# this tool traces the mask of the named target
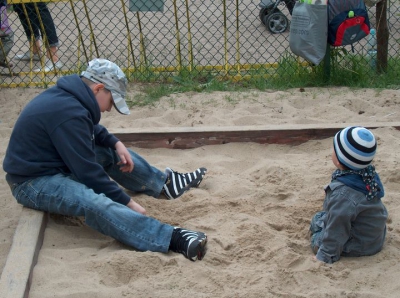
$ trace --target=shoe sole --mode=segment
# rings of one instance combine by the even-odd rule
[[[201,183],[204,177],[207,172],[207,168],[201,168],[199,169],[204,169],[203,174],[200,181],[197,181],[198,178],[195,179],[188,183],[184,187],[180,188],[181,183],[178,183],[174,178],[168,183],[172,183],[173,187],[173,191],[176,195],[172,195],[170,191],[166,185],[164,183],[163,189],[164,193],[169,200],[177,199],[181,196],[191,188],[197,188]],[[170,168],[166,168],[168,169],[172,172],[173,172]],[[178,185],[180,189],[178,191]]]
[[[203,180],[206,173],[207,173],[207,169],[206,168],[202,168],[204,169],[204,174],[200,181],[196,182],[198,183],[193,183],[193,181],[188,183],[188,185],[190,188],[195,187],[195,188],[198,187],[199,187],[199,186]]]
[[[182,188],[183,191],[178,195],[176,197],[172,196],[167,186],[164,185],[163,187],[164,193],[169,200],[173,200],[179,198],[181,196],[191,188],[187,185],[186,187]]]
[[[203,259],[207,251],[206,245],[208,240],[207,235],[206,238],[201,242],[197,248],[198,248],[197,255],[195,258],[191,259],[190,260],[194,261],[199,260],[199,261]]]

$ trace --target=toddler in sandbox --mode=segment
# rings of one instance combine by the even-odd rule
[[[13,42],[13,32],[8,22],[7,8],[7,4],[5,0],[0,0],[0,67],[10,67],[14,66],[10,63],[6,63],[6,57],[11,50],[12,47],[14,43]]]
[[[367,128],[354,126],[342,129],[334,136],[333,143],[332,162],[337,168],[332,175],[330,184],[325,187],[326,196],[323,205],[323,211],[317,212],[312,218],[310,227],[311,237],[311,246],[317,260],[327,263],[337,262],[341,256],[357,257],[376,254],[382,249],[386,234],[386,224],[388,213],[381,199],[384,195],[384,189],[379,177],[375,171],[375,167],[371,164],[376,152],[377,144],[374,136]]]

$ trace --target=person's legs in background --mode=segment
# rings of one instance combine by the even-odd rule
[[[47,49],[46,54],[47,58],[44,69],[39,69],[36,71],[51,71],[54,67],[59,68],[63,66],[59,60],[58,51],[59,42],[54,22],[46,3],[38,2],[37,3],[17,4],[14,5],[14,9],[17,13],[26,35],[30,44],[30,50],[24,54],[20,54],[15,57],[19,60],[28,61],[32,60],[35,61],[39,61],[41,54],[40,48],[41,48],[40,40],[42,35],[44,40],[46,49]],[[25,14],[24,7],[25,6],[26,13]]]
[[[33,20],[37,19],[36,15],[35,8],[30,2],[26,4],[18,4],[14,4],[14,10],[17,14],[23,27],[27,38],[30,45],[29,51],[23,54],[18,55],[15,57],[19,60],[29,61],[31,58],[35,61],[40,61],[39,51],[40,53],[40,32],[36,22]],[[26,6],[24,11],[24,5]]]
[[[35,23],[31,21],[32,19],[32,14],[35,14],[33,4],[14,4],[14,10],[17,14],[23,27],[27,38],[30,45],[29,51],[23,54],[20,54],[15,57],[19,60],[29,61],[32,57],[32,60],[36,61],[40,61],[39,51],[40,53],[40,33],[38,28]],[[25,13],[23,5],[25,5],[26,15]],[[29,17],[29,22],[28,20]]]
[[[41,31],[41,35],[47,37],[47,44],[45,44],[47,51],[47,58],[56,63],[59,59],[57,51],[58,50],[59,42],[55,27],[54,22],[46,3],[37,2],[37,5],[39,12],[43,25],[44,33],[40,25],[40,21],[38,17],[37,19],[37,14],[35,14],[37,24],[39,24],[39,30]]]

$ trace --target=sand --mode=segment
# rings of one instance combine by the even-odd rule
[[[136,195],[134,199],[147,209],[148,215],[174,225],[205,231],[209,235],[208,251],[203,261],[193,263],[176,253],[138,252],[85,226],[80,218],[50,217],[37,265],[34,270],[30,298],[63,297],[335,297],[398,297],[400,270],[400,211],[397,200],[400,193],[400,168],[399,159],[400,131],[390,127],[373,129],[378,141],[378,152],[374,162],[385,186],[386,195],[383,200],[389,213],[387,238],[383,250],[375,256],[356,258],[344,258],[332,265],[313,261],[307,233],[310,219],[315,212],[321,209],[324,196],[323,188],[330,180],[330,175],[334,168],[330,158],[332,150],[332,139],[313,140],[296,146],[280,145],[262,145],[254,143],[233,143],[222,145],[206,146],[188,150],[154,149],[133,148],[155,166],[163,170],[167,165],[179,171],[188,171],[204,165],[209,170],[201,186],[172,201]],[[113,111],[104,115],[101,121],[111,131],[129,128],[195,127],[256,126],[287,124],[342,124],[377,125],[390,122],[398,123],[400,111],[400,91],[340,88],[306,89],[304,93],[299,90],[232,93],[226,92],[177,94],[164,98],[153,106],[133,108],[131,116],[123,116]],[[0,134],[1,139],[0,154],[3,158],[13,125],[22,107],[42,89],[0,89]],[[13,198],[5,181],[0,179],[0,270],[4,266],[21,210]],[[132,88],[130,92],[133,97],[137,92]]]

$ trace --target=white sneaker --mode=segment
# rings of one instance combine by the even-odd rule
[[[51,60],[47,60],[44,67],[42,68],[34,69],[33,72],[47,72],[54,71],[56,69],[61,69],[63,67],[63,63],[61,61],[53,62]]]
[[[32,61],[40,61],[40,56],[37,54],[33,54],[33,53],[29,51],[23,54],[16,55],[15,58],[16,60],[27,61],[31,61],[32,58]]]

